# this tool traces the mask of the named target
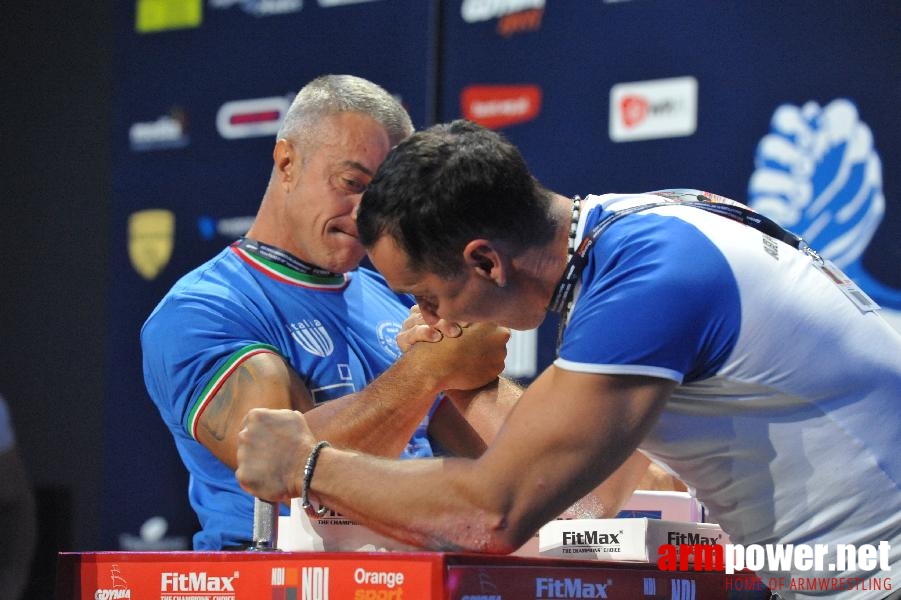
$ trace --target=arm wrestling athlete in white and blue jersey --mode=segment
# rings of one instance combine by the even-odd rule
[[[566,288],[575,296],[556,361],[525,390],[488,451],[477,459],[380,460],[327,447],[320,453],[314,476],[303,477],[302,466],[317,441],[301,416],[277,411],[251,411],[240,437],[238,479],[244,487],[268,499],[289,498],[303,492],[377,530],[421,547],[509,553],[580,495],[603,481],[636,450],[663,464],[688,484],[735,544],[824,544],[829,578],[865,582],[856,589],[781,592],[785,598],[883,598],[901,585],[901,339],[849,282],[788,231],[766,228],[766,219],[749,211],[740,221],[673,198],[671,193],[594,195],[577,202],[538,185],[517,149],[498,134],[462,120],[417,133],[390,152],[363,198],[356,224],[373,263],[395,291],[414,294],[425,321],[495,322],[518,330],[537,326]],[[884,545],[890,549],[877,571],[835,561],[838,544]],[[761,579],[821,576],[794,563],[786,570],[759,570]],[[279,439],[280,454],[274,455],[267,440]]]

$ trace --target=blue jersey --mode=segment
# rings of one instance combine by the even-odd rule
[[[274,263],[233,245],[180,279],[151,314],[141,330],[145,384],[175,440],[177,449],[190,475],[189,498],[203,529],[194,536],[194,549],[214,549],[248,542],[252,537],[253,499],[240,488],[233,472],[195,439],[199,416],[231,372],[246,358],[260,352],[273,352],[285,358],[303,380],[317,404],[358,391],[385,370],[401,354],[395,339],[413,301],[390,290],[379,274],[364,268],[333,277],[311,276]],[[429,418],[424,419],[403,453],[404,457],[433,455],[426,433]]]
[[[833,559],[837,544],[890,544],[893,583],[901,586],[901,342],[901,337],[875,312],[863,311],[810,256],[753,228],[693,207],[670,205],[637,212],[614,223],[598,239],[590,253],[555,366],[585,373],[655,376],[679,383],[640,450],[671,469],[689,485],[736,544],[827,544]],[[579,229],[583,235],[607,213],[641,204],[665,202],[659,195],[608,195],[587,197]],[[869,577],[874,574],[853,567],[828,573],[829,577]],[[870,598],[865,592],[854,590],[847,597]],[[765,580],[785,574],[757,572]],[[812,573],[798,570],[792,574],[804,578]]]

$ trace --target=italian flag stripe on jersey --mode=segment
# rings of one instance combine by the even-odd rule
[[[248,264],[259,271],[281,282],[312,289],[339,291],[344,289],[348,283],[348,276],[344,274],[338,274],[330,276],[319,276],[307,273],[302,273],[294,269],[256,255],[232,245],[231,249]]]
[[[266,344],[259,343],[244,347],[230,356],[214,375],[202,391],[188,415],[187,422],[187,430],[193,438],[197,439],[196,431],[199,418],[211,400],[219,390],[225,381],[240,364],[252,356],[262,353],[270,353],[280,355],[279,351],[273,346]]]

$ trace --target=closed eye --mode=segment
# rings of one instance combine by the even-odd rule
[[[367,184],[358,180],[344,177],[342,177],[341,182],[342,188],[346,191],[353,194],[358,194],[362,193],[366,190]]]
[[[332,176],[332,182],[334,186],[343,192],[349,194],[360,194],[364,192],[373,175],[371,171],[362,164],[356,161],[342,161]]]

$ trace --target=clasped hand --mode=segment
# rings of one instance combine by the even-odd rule
[[[397,337],[398,346],[403,352],[412,355],[444,382],[443,389],[469,390],[478,388],[495,380],[505,367],[506,345],[510,335],[510,329],[491,323],[456,323],[440,320],[433,326],[425,324],[418,306],[413,306]]]
[[[397,338],[398,344],[405,354],[404,359],[416,361],[418,371],[440,382],[440,389],[472,390],[493,382],[504,368],[509,329],[492,324],[459,324],[440,321],[433,327],[425,324],[417,307],[413,307]],[[302,414],[298,411],[261,409],[250,410],[238,437],[236,477],[240,485],[251,494],[268,501],[289,503],[292,497],[300,497],[306,458],[317,441]]]

